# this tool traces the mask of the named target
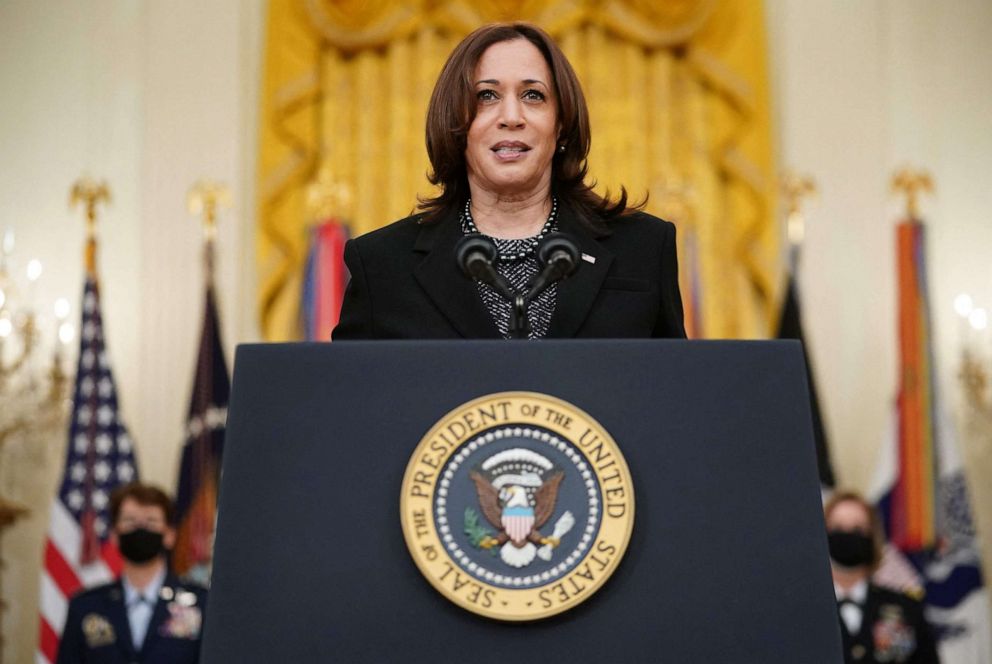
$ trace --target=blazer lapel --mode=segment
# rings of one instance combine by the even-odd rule
[[[468,338],[499,338],[498,331],[479,294],[477,285],[471,279],[464,275],[456,264],[455,247],[462,234],[456,215],[449,216],[428,226],[422,227],[413,251],[426,255],[414,270],[414,276],[430,298],[461,336]]]
[[[862,607],[862,619],[860,628],[857,634],[852,635],[852,640],[855,645],[860,647],[866,653],[872,651],[874,647],[874,636],[872,629],[878,610],[877,594],[872,591],[872,587],[869,583],[864,605]]]
[[[574,337],[590,311],[611,264],[615,256],[605,248],[581,222],[575,212],[567,205],[563,204],[559,208],[558,227],[560,231],[570,234],[578,243],[581,254],[578,269],[557,285],[557,301],[548,332],[548,337],[561,338]]]
[[[162,638],[161,629],[169,618],[168,604],[174,599],[175,588],[177,584],[177,579],[171,575],[167,575],[159,592],[140,652],[144,655],[149,651],[149,647]]]
[[[125,601],[125,596],[122,582],[119,578],[109,590],[108,601],[108,616],[116,635],[116,644],[127,662],[135,659],[136,653],[133,643],[133,638],[130,628]]]

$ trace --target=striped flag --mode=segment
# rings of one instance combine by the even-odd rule
[[[204,585],[209,584],[217,499],[226,423],[227,407],[230,390],[230,381],[222,345],[215,294],[212,279],[208,279],[202,330],[196,364],[192,394],[180,467],[177,494],[177,540],[172,560],[175,571]]]
[[[908,220],[897,225],[898,305],[900,375],[895,407],[894,428],[875,478],[875,496],[890,542],[874,581],[909,592],[925,593],[927,616],[937,633],[942,661],[977,664],[992,661],[988,601],[982,578],[979,549],[965,476],[958,452],[953,426],[943,407],[935,374],[925,260],[925,228],[918,220]]]
[[[41,583],[39,648],[36,659],[39,664],[54,662],[67,613],[69,597],[79,589],[111,581],[120,572],[122,565],[119,553],[110,541],[109,496],[118,485],[137,480],[137,466],[132,442],[119,416],[116,390],[107,355],[103,330],[98,281],[95,265],[96,241],[89,239],[86,250],[86,272],[82,306],[80,345],[64,473],[58,493],[53,502],[48,535],[45,544]]]
[[[897,226],[899,356],[901,371],[896,403],[897,433],[900,475],[893,489],[889,510],[890,538],[895,545],[906,552],[932,548],[935,543],[935,525],[936,462],[935,431],[936,419],[929,302],[928,303],[924,250],[924,227],[920,222],[906,221]]]
[[[348,238],[348,230],[345,224],[330,220],[315,227],[312,232],[309,255],[306,264],[301,305],[305,338],[310,341],[329,341],[333,330],[338,321],[349,274],[343,260],[344,246]]]

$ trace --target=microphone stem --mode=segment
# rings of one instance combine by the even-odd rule
[[[538,276],[534,279],[526,293],[525,298],[528,303],[534,299],[552,284],[558,282],[563,278],[567,271],[556,263],[549,262]]]
[[[511,305],[511,313],[508,332],[511,339],[529,339],[530,326],[527,314],[527,307],[529,299],[524,293],[518,293],[512,298]]]

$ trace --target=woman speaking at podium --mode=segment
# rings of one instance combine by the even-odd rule
[[[543,30],[527,23],[485,25],[466,37],[450,55],[433,90],[427,114],[426,141],[432,169],[430,180],[441,193],[420,201],[420,213],[349,241],[344,257],[351,274],[334,340],[360,339],[685,337],[677,268],[675,226],[629,206],[623,187],[617,200],[601,197],[586,182],[590,134],[588,112],[578,79],[561,50]],[[467,235],[475,244],[465,249]]]

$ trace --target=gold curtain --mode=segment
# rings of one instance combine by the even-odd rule
[[[448,54],[463,36],[485,22],[520,19],[538,23],[555,37],[579,74],[589,103],[593,138],[589,170],[603,191],[625,185],[636,201],[651,192],[647,210],[677,221],[685,264],[695,266],[684,285],[684,298],[698,293],[700,326],[696,337],[766,337],[774,318],[774,300],[779,264],[765,42],[762,4],[753,0],[270,0],[258,174],[258,250],[261,330],[266,340],[299,339],[299,299],[309,226],[315,214],[307,202],[308,186],[318,178],[340,184],[352,195],[338,199],[338,214],[349,221],[353,235],[370,231],[412,212],[418,194],[430,193],[423,123],[432,86]],[[685,242],[693,238],[695,261]]]

